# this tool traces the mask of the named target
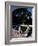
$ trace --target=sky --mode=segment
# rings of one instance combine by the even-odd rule
[[[32,8],[31,8],[26,9],[32,13]]]
[[[14,11],[12,10],[17,9],[17,6],[11,6],[11,11]],[[28,7],[27,10],[32,13],[32,8],[30,7]]]

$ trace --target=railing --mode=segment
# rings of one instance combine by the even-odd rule
[[[20,25],[18,30],[21,31],[21,25],[23,27],[27,27],[26,31],[28,31],[29,27],[32,27],[32,25],[26,25],[22,24]],[[14,25],[12,26],[16,26],[18,25]]]

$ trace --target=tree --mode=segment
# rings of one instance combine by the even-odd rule
[[[21,25],[22,24],[29,25],[30,24],[31,25],[32,24],[32,20],[30,16],[32,15],[31,12],[28,11],[27,8],[17,8],[19,9],[15,9],[12,13],[12,25],[17,25],[17,27]],[[24,30],[22,26],[23,33],[25,29],[24,27]],[[29,19],[27,18],[29,15]]]

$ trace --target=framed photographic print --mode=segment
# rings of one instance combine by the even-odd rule
[[[17,2],[5,2],[5,44],[17,44],[26,43],[30,43],[37,42],[37,4],[35,3],[31,3]]]

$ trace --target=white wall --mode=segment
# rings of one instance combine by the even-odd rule
[[[7,0],[0,0],[0,46],[6,46],[4,45],[5,42],[4,41],[5,41],[5,1],[7,1]],[[19,45],[17,44],[17,45],[13,45],[13,46],[38,46],[38,43],[20,44]],[[19,2],[34,2],[34,3],[38,3],[38,0],[13,0],[13,1],[19,1]],[[12,45],[9,45],[9,46],[12,46]],[[38,17],[38,16],[37,16]],[[38,22],[37,22],[38,23]],[[37,24],[38,25],[38,24]],[[37,33],[38,33],[38,32]],[[38,35],[38,34],[37,34]],[[8,45],[7,45],[8,46]]]

